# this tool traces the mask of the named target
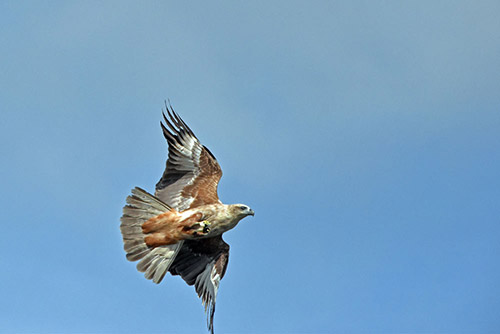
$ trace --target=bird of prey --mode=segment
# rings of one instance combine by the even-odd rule
[[[218,198],[217,189],[218,183],[222,175],[222,171],[216,159],[209,149],[202,145],[193,132],[171,107],[166,105],[167,116],[163,113],[164,123],[160,122],[164,137],[168,143],[168,157],[165,171],[157,184],[154,196],[138,187],[131,190],[131,195],[127,197],[120,225],[126,257],[129,261],[139,261],[136,268],[155,283],[160,283],[168,271],[173,275],[180,275],[188,285],[193,285],[205,308],[208,329],[213,334],[214,330],[213,324],[216,298],[220,281],[224,275],[228,264],[229,246],[222,238],[223,233],[235,227],[241,219],[255,213],[249,206],[242,204],[224,205]]]

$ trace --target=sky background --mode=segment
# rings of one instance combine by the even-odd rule
[[[220,286],[215,317],[215,333],[500,332],[500,3],[496,1],[182,1],[0,1],[0,144],[1,154],[0,333],[205,333],[205,314],[193,288],[169,274],[160,286],[147,281],[125,257],[118,222],[131,187],[140,186],[152,192],[164,169],[167,147],[158,124],[166,98],[217,158],[224,172],[218,191],[224,203],[244,202],[257,212],[224,236],[231,247],[228,270]]]

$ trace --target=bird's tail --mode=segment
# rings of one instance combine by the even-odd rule
[[[140,260],[137,265],[137,269],[141,272],[145,272],[145,277],[152,280],[156,283],[160,283],[174,260],[183,242],[183,240],[175,244],[155,247],[151,247],[146,244],[142,227],[143,223],[154,217],[173,209],[157,198],[140,188],[137,187],[131,190],[131,195],[126,198],[127,205],[123,209],[120,228],[122,234],[126,256],[129,261],[135,261]]]

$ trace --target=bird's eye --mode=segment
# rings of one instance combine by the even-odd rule
[[[248,208],[245,206],[240,206],[240,208],[243,212],[244,211]]]

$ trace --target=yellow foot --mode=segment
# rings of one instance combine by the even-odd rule
[[[203,236],[209,233],[210,231],[210,227],[211,223],[208,221],[204,221],[200,222],[196,222],[196,223],[189,226],[184,227],[183,230],[184,232],[193,236]]]
[[[210,227],[211,223],[208,221],[206,220],[200,223],[200,224],[203,228],[202,232],[205,234],[209,233],[210,231]]]

